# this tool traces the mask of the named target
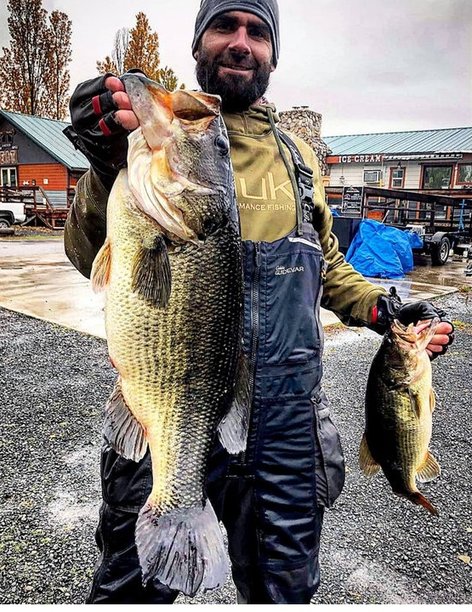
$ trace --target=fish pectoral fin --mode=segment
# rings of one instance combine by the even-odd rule
[[[431,481],[438,477],[441,473],[441,469],[439,464],[436,459],[429,450],[426,453],[424,460],[422,464],[417,471],[417,477],[418,481],[423,483]]]
[[[170,299],[171,287],[171,270],[167,247],[163,236],[159,235],[155,239],[151,246],[143,245],[137,255],[133,266],[132,277],[132,289],[137,293],[157,307],[166,308]]]
[[[147,441],[145,436],[145,432],[142,426],[132,413],[126,403],[122,393],[120,384],[118,381],[105,407],[105,416],[103,432],[104,437],[110,446],[119,454],[125,458],[138,462],[144,457],[147,449]]]
[[[432,413],[435,409],[436,405],[436,394],[433,388],[431,388],[430,395],[430,407]]]
[[[411,406],[413,410],[418,417],[420,417],[421,413],[421,405],[418,396],[409,389],[408,388],[408,392],[410,399]]]
[[[249,424],[251,397],[250,370],[248,360],[241,351],[237,366],[236,375],[236,382],[233,401],[228,412],[223,418],[219,424],[217,429],[219,438],[222,445],[230,454],[238,454],[246,449]]]
[[[364,433],[361,442],[360,446],[359,455],[359,465],[363,473],[367,476],[373,476],[377,474],[380,469],[380,465],[376,462],[371,453],[368,445],[365,432]]]
[[[92,265],[91,278],[92,288],[94,292],[99,292],[105,289],[109,282],[111,266],[111,244],[109,238],[106,238],[105,242],[97,254]]]

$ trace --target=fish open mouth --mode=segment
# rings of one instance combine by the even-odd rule
[[[418,348],[423,348],[428,345],[435,332],[437,326],[440,322],[439,316],[432,319],[418,321],[416,324],[412,323],[408,325],[404,325],[397,319],[394,320],[391,325],[390,334],[395,341],[402,344],[406,347],[410,346]]]
[[[129,136],[128,165],[128,175],[129,185],[142,211],[152,218],[171,236],[187,242],[198,243],[197,232],[187,225],[178,200],[188,194],[195,196],[210,196],[216,193],[214,189],[194,182],[179,169],[179,160],[174,146],[179,133],[185,132],[188,138],[198,138],[206,132],[220,113],[221,101],[220,97],[205,93],[180,90],[170,92],[160,85],[144,77],[133,74],[123,77],[126,90],[130,98],[132,108],[139,120],[141,126]]]

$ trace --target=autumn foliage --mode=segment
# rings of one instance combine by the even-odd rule
[[[97,61],[97,68],[100,74],[111,72],[115,74],[121,74],[132,68],[140,69],[151,79],[160,83],[170,91],[176,90],[178,83],[178,79],[173,70],[167,66],[162,68],[160,64],[159,41],[157,32],[152,31],[147,17],[142,11],[136,15],[136,26],[130,30],[123,28],[116,33],[115,38],[113,52],[102,61]]]
[[[9,0],[7,7],[9,11],[8,26],[11,40],[9,48],[3,47],[0,59],[0,103],[3,109],[57,119],[63,119],[67,111],[69,80],[68,66],[71,59],[71,37],[72,25],[66,14],[59,11],[53,11],[50,15],[42,8],[41,0]]]

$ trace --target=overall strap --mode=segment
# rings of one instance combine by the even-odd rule
[[[314,197],[313,177],[313,173],[312,169],[304,164],[303,158],[298,148],[292,139],[284,132],[277,128],[278,134],[280,138],[290,151],[294,165],[299,194],[301,202],[303,222],[312,224],[314,210],[313,195]]]

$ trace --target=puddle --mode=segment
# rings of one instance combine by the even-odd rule
[[[0,306],[103,338],[106,338],[103,312],[104,302],[103,294],[94,294],[90,286],[90,281],[81,275],[66,258],[62,241],[57,240],[19,241],[10,242],[0,239]],[[462,261],[451,261],[445,266],[433,267],[419,258],[416,269],[401,280],[377,279],[368,279],[388,290],[393,285],[403,301],[426,300],[456,291],[460,287],[466,285],[472,286],[472,277],[466,277],[464,273],[466,263]],[[340,321],[333,313],[322,309],[322,325],[330,325]]]

